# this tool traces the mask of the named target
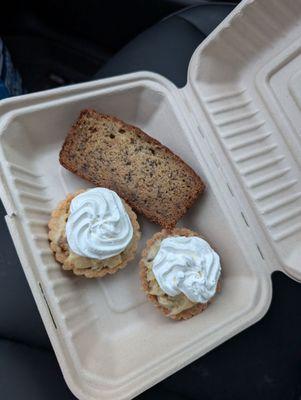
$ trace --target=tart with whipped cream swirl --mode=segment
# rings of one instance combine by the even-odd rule
[[[61,263],[64,270],[71,270],[77,275],[83,275],[90,278],[97,277],[102,277],[107,274],[112,274],[125,267],[128,262],[134,258],[140,236],[140,230],[136,215],[127,203],[118,196],[114,191],[104,188],[95,188],[87,190],[83,190],[67,196],[52,213],[49,223],[49,236],[50,246],[57,261]]]
[[[147,245],[142,254],[142,258],[140,262],[140,275],[143,288],[146,293],[149,300],[153,303],[162,311],[164,315],[176,320],[188,319],[205,310],[216,294],[221,288],[220,278],[221,272],[221,265],[219,256],[203,238],[197,233],[185,228],[176,228],[172,230],[163,230],[152,237],[147,243]]]

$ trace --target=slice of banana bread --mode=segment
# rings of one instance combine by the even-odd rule
[[[79,117],[68,133],[60,153],[60,163],[70,171],[98,186],[106,187],[115,191],[138,212],[165,228],[173,228],[177,222],[193,204],[197,197],[204,189],[205,185],[192,169],[166,147],[156,140],[149,136],[137,127],[129,125],[114,117],[98,113],[88,109],[81,112]]]

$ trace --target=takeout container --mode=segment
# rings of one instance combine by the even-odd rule
[[[0,105],[0,149],[1,197],[7,212],[6,220],[25,273],[66,381],[73,393],[80,399],[118,399],[131,398],[197,358],[262,317],[269,307],[272,293],[271,272],[279,269],[295,279],[301,280],[301,112],[301,61],[300,57],[301,1],[256,0],[242,2],[227,19],[198,47],[191,60],[186,87],[179,89],[162,76],[147,72],[135,73],[5,100]],[[58,154],[69,127],[77,117],[81,109],[90,107],[102,112],[115,115],[141,128],[170,148],[194,168],[206,182],[207,190],[179,224],[203,233],[221,256],[223,271],[222,292],[205,312],[187,321],[177,323],[164,317],[147,302],[140,288],[137,265],[140,255],[124,270],[111,277],[89,280],[64,271],[55,261],[49,248],[47,237],[47,224],[51,211],[66,194],[90,185],[62,168],[58,161]],[[160,228],[140,217],[142,232],[140,251],[148,238]]]

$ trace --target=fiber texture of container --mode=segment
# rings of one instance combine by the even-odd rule
[[[90,400],[131,398],[192,361],[261,318],[268,308],[272,295],[270,273],[278,268],[297,280],[301,279],[301,112],[301,61],[300,56],[301,0],[255,0],[242,2],[220,26],[196,51],[191,60],[187,86],[180,90],[160,75],[143,72],[67,87],[6,100],[0,104],[0,149],[1,197],[7,212],[6,219],[24,270],[67,383],[77,398]],[[69,127],[77,117],[81,109],[90,107],[118,117],[141,128],[177,153],[201,175],[207,184],[207,191],[179,224],[204,234],[221,255],[223,269],[223,291],[205,312],[187,321],[176,323],[161,316],[146,300],[140,288],[137,265],[139,256],[125,269],[114,276],[98,280],[87,280],[63,271],[52,257],[47,238],[47,224],[51,211],[67,193],[88,186],[85,182],[63,169],[58,162],[58,154]],[[143,234],[140,247],[159,228],[140,217]]]

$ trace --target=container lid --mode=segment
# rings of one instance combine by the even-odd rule
[[[187,86],[184,90],[202,131],[209,141],[213,142],[216,157],[222,159],[226,156],[229,162],[221,165],[226,174],[233,173],[244,193],[239,200],[250,215],[255,217],[255,235],[264,233],[266,244],[263,251],[267,253],[271,247],[274,254],[269,261],[272,269],[282,269],[288,274],[296,279],[301,280],[301,123],[301,59],[300,55],[301,17],[301,0],[289,0],[285,2],[281,0],[251,0],[242,2],[212,35],[198,47],[190,62]],[[203,114],[205,113],[206,131],[203,127]]]

